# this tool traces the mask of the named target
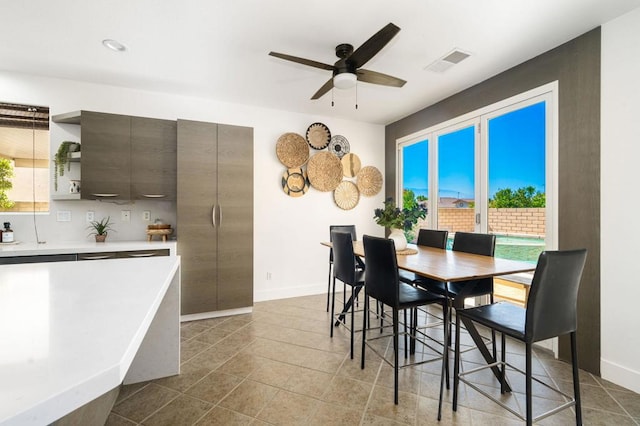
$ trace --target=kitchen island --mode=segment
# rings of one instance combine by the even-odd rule
[[[47,425],[106,394],[116,392],[122,382],[126,384],[179,374],[180,259],[176,255],[150,258],[9,265],[0,266],[0,425]]]

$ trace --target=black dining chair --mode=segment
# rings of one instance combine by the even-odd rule
[[[333,260],[334,256],[332,247],[329,250],[329,270],[328,275],[327,298],[326,311],[329,312],[331,296],[332,280],[333,274],[332,270],[333,266]],[[335,230],[337,231],[346,232],[350,233],[353,241],[357,241],[356,226],[354,225],[330,225],[330,242],[332,242],[331,237],[331,232]],[[359,259],[357,259],[358,266],[360,269],[364,269],[364,263]]]
[[[579,286],[587,254],[586,249],[561,251],[544,251],[539,257],[531,286],[527,307],[523,308],[506,302],[502,302],[466,309],[459,309],[456,314],[457,325],[462,321],[473,321],[501,334],[501,361],[460,374],[459,336],[461,327],[456,327],[454,378],[453,411],[457,410],[458,385],[462,382],[494,401],[530,425],[539,420],[571,406],[575,406],[576,424],[582,425],[576,341],[577,319],[577,299]],[[574,397],[532,376],[532,346],[536,342],[566,334],[570,334]],[[500,367],[502,390],[503,394],[506,381],[506,367],[525,375],[526,401],[525,415],[498,401],[464,376],[492,367]],[[532,402],[532,379],[570,400],[549,411],[533,417]],[[506,362],[505,335],[525,344],[525,370],[523,371]]]
[[[351,289],[350,303],[343,303],[343,309],[338,316],[339,323],[343,324],[350,332],[350,351],[351,359],[353,359],[355,326],[354,328],[355,302],[358,293],[364,285],[364,271],[357,267],[356,258],[354,254],[352,233],[348,232],[344,232],[337,230],[331,230],[331,238],[333,250],[333,268],[331,313],[330,336],[333,337],[335,316],[335,300],[336,296],[335,287],[336,280],[341,281],[345,286],[349,286]],[[346,308],[350,313],[350,326],[346,321]],[[346,291],[344,295],[346,297]]]
[[[459,306],[464,306],[464,300],[460,300],[460,297],[469,298],[489,295],[490,303],[494,303],[494,287],[493,278],[486,278],[474,280],[446,283],[426,278],[418,277],[413,283],[432,292],[445,296],[449,301],[449,306],[453,308],[456,299]],[[496,239],[495,235],[489,234],[461,232],[456,232],[453,242],[452,250],[455,251],[494,257],[495,247]],[[495,340],[495,335],[493,332],[492,337],[494,358],[497,351]],[[450,317],[449,322],[449,336],[451,336],[452,321]],[[451,318],[452,309],[449,312]]]
[[[399,340],[400,330],[399,312],[405,310],[432,304],[440,304],[446,313],[447,303],[444,297],[430,293],[424,290],[399,281],[398,270],[395,246],[393,240],[365,235],[363,239],[365,258],[367,262],[367,267],[365,271],[365,295],[364,299],[365,313],[363,320],[362,352],[361,357],[361,369],[365,368],[365,350],[367,346],[385,361],[394,367],[394,403],[398,405],[398,375],[400,366],[399,355]],[[373,335],[370,339],[367,335],[367,314],[370,310],[370,297],[392,309],[392,334]],[[442,362],[438,419],[440,419],[445,371],[448,363],[448,346],[444,343],[442,351],[439,357],[410,364],[403,365],[403,367],[436,360],[441,358]],[[384,355],[377,352],[376,347],[369,342],[371,341],[392,336],[393,344],[393,365],[388,361]],[[409,334],[412,340],[419,338],[419,332],[414,328],[410,328]],[[447,327],[445,327],[445,342],[447,338]],[[444,315],[446,321],[447,315]]]

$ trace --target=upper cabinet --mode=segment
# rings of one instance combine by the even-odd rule
[[[176,162],[177,126],[175,121],[146,118],[86,111],[53,116],[54,123],[81,124],[82,157],[81,162],[81,199],[151,199],[176,200]]]

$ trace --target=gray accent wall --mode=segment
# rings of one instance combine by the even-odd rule
[[[396,140],[410,134],[548,83],[558,80],[559,94],[559,216],[558,229],[559,249],[588,248],[588,255],[580,290],[578,304],[578,355],[580,367],[595,374],[600,375],[600,87],[601,31],[599,27],[558,47],[476,85],[387,126],[385,130],[385,196],[395,196],[396,156]],[[560,343],[560,355],[562,359],[570,360],[569,338],[561,338]]]

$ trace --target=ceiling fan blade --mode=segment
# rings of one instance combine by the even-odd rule
[[[407,81],[392,76],[377,72],[363,69],[360,69],[356,72],[358,81],[381,85],[397,87],[402,87]]]
[[[318,99],[328,92],[330,90],[333,88],[333,78],[330,78],[313,96],[311,99],[314,100]]]
[[[302,58],[285,54],[274,52],[270,52],[269,55],[282,59],[321,69],[333,71],[335,66],[322,63],[315,61]]]
[[[380,51],[401,29],[392,23],[390,23],[375,34],[353,52],[347,59],[348,62],[357,68],[361,67]]]

